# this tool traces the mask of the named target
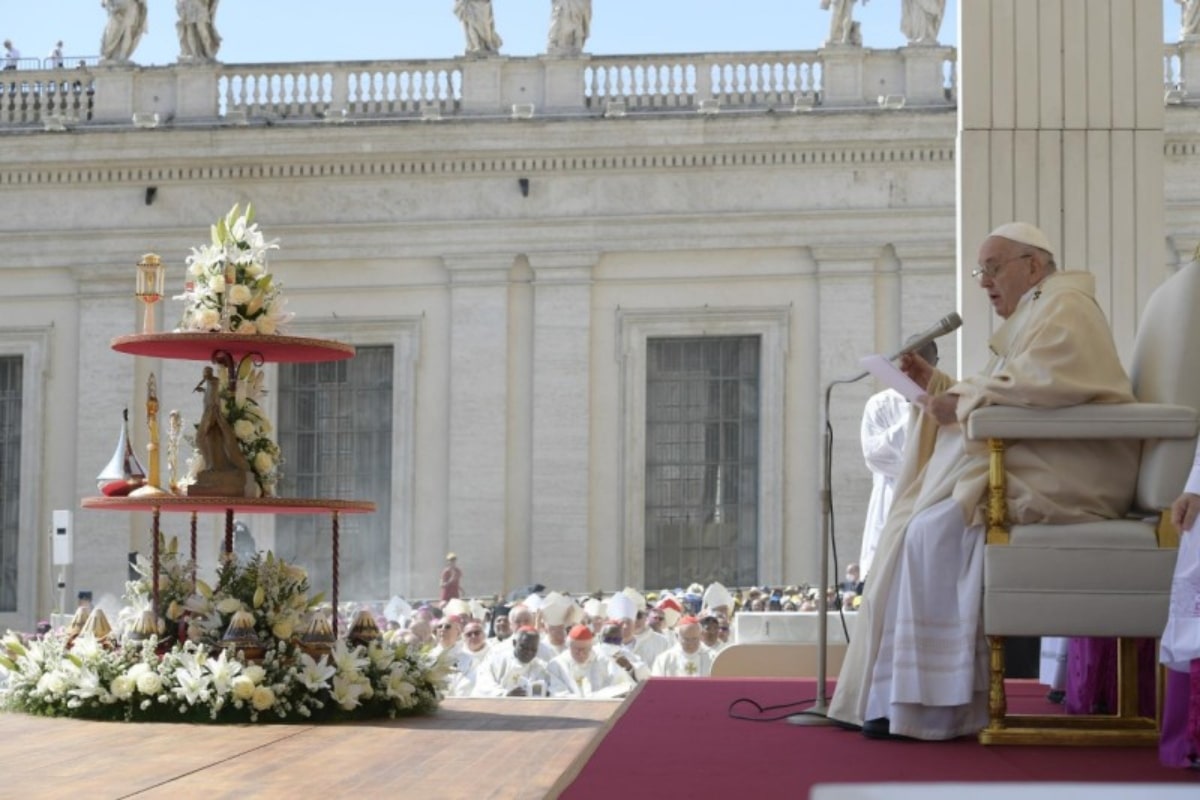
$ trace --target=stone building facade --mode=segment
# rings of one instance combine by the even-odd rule
[[[262,229],[282,245],[270,262],[297,317],[287,332],[343,340],[370,354],[373,374],[324,374],[268,365],[268,407],[287,442],[285,473],[325,476],[308,493],[376,500],[375,520],[343,520],[342,598],[432,597],[445,551],[457,552],[469,594],[499,593],[534,582],[573,591],[700,582],[772,584],[817,582],[823,391],[828,382],[858,372],[860,355],[887,351],[957,307],[964,266],[957,264],[955,51],[945,47],[901,49],[614,58],[505,58],[399,63],[94,68],[80,74],[28,73],[6,82],[0,114],[0,270],[0,360],[9,368],[4,469],[5,574],[12,602],[0,610],[0,624],[27,627],[60,604],[59,574],[66,594],[121,595],[130,552],[149,549],[149,515],[81,510],[114,446],[124,407],[138,448],[145,447],[145,384],[155,373],[162,407],[198,418],[197,364],[128,357],[110,350],[111,338],[138,330],[133,267],[143,252],[158,252],[168,264],[168,296],[182,288],[184,258],[232,204],[254,202]],[[834,529],[839,565],[856,558],[870,480],[859,451],[859,419],[872,385],[864,381],[832,391]],[[1196,210],[1197,110],[1184,102],[1167,108],[1165,268],[1188,259],[1200,233]],[[258,516],[248,520],[257,544],[318,562],[325,557],[323,526]],[[74,564],[66,571],[52,565],[48,534],[54,509],[73,510]],[[200,519],[200,569],[215,565],[224,520]],[[335,411],[299,418],[280,406],[327,382],[314,401]],[[943,362],[968,368],[982,357],[943,339]],[[167,516],[165,532],[185,537],[187,519]],[[159,325],[172,327],[180,306],[167,301]]]

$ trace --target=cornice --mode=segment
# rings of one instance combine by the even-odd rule
[[[12,166],[0,169],[0,186],[67,189],[74,186],[221,183],[248,181],[360,180],[423,177],[453,178],[504,175],[652,172],[701,170],[854,167],[936,167],[954,164],[955,148],[952,141],[893,142],[804,146],[623,149],[606,152],[499,154],[439,157],[342,156],[334,158],[298,154],[290,158],[241,160],[225,158],[217,161],[185,156],[167,163],[128,162],[97,165]]]

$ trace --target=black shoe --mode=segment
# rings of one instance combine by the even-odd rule
[[[911,737],[904,736],[890,733],[890,720],[883,717],[865,721],[862,727],[862,733],[864,737],[876,740],[890,740],[913,741]]]
[[[1047,694],[1046,698],[1050,703],[1057,704],[1063,704],[1065,697],[1065,690],[1052,690]]]
[[[833,725],[844,730],[858,732],[862,730],[862,727],[856,724],[836,719],[831,717],[827,717],[828,721]]]

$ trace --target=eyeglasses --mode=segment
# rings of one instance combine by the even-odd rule
[[[971,277],[977,280],[980,280],[985,277],[989,279],[994,279],[1002,267],[1014,261],[1032,258],[1032,254],[1027,253],[1013,257],[997,264],[979,266],[971,272]]]

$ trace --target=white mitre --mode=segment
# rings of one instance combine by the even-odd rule
[[[635,620],[637,611],[634,601],[629,596],[619,593],[609,598],[607,606],[607,615],[609,619],[618,620],[626,619],[631,620]]]
[[[724,606],[728,609],[732,610],[734,603],[733,598],[728,589],[718,582],[714,582],[708,586],[703,595],[702,604],[702,608],[707,609],[711,609]]]
[[[631,587],[627,587],[620,593],[632,600],[637,611],[645,611],[647,607],[647,603],[645,597],[635,589]]]
[[[577,621],[580,614],[579,606],[570,598],[557,592],[551,592],[542,601],[541,609],[543,618],[546,624],[551,626],[570,625]]]

